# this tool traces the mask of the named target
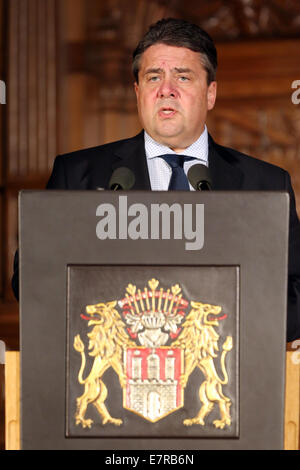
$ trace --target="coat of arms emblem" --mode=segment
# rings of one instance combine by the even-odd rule
[[[233,346],[231,336],[227,336],[220,349],[220,337],[216,330],[220,321],[226,318],[220,306],[197,301],[188,301],[183,296],[181,287],[177,284],[166,289],[159,286],[159,281],[152,278],[142,290],[129,283],[123,299],[86,306],[86,311],[83,317],[91,328],[87,335],[89,339],[89,355],[94,357],[93,365],[87,377],[83,378],[86,361],[85,345],[78,334],[74,339],[74,347],[81,355],[81,365],[78,375],[78,382],[84,386],[83,394],[77,398],[75,422],[85,428],[93,426],[93,421],[85,416],[89,404],[95,406],[102,420],[102,424],[110,423],[120,427],[124,422],[118,417],[112,417],[105,403],[109,391],[103,380],[103,374],[110,367],[117,373],[123,392],[123,407],[151,423],[156,422],[184,406],[184,391],[190,376],[196,367],[203,373],[203,380],[195,392],[199,396],[201,403],[200,409],[196,416],[189,417],[183,421],[184,426],[205,425],[205,420],[214,407],[219,408],[219,419],[212,421],[215,428],[222,429],[231,425],[230,405],[232,400],[223,393],[223,388],[229,381],[226,365],[226,356]],[[223,372],[221,379],[217,370]]]

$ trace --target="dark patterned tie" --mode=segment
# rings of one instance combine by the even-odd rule
[[[168,190],[184,190],[189,191],[189,183],[186,175],[183,168],[184,162],[194,160],[194,158],[186,156],[174,154],[166,154],[159,156],[162,158],[168,163],[172,170],[172,173],[169,185]]]

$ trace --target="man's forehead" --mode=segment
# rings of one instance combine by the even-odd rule
[[[163,68],[167,67],[176,68],[187,68],[191,69],[192,64],[199,65],[200,61],[200,54],[189,49],[184,47],[171,46],[163,44],[156,44],[149,47],[143,54],[141,60],[141,68]]]

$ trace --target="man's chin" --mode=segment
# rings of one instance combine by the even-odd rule
[[[157,138],[153,137],[155,141],[161,144],[166,146],[175,151],[179,151],[184,149],[186,148],[194,142],[190,141],[192,142],[186,141],[183,136],[165,135],[161,135]]]
[[[156,135],[152,135],[152,138],[156,141],[160,143],[170,147],[170,145],[176,145],[181,142],[182,138],[181,136],[182,134],[181,130],[168,128],[164,128],[162,129],[158,129],[160,130],[154,134]]]

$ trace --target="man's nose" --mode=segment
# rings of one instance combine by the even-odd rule
[[[169,98],[169,97],[173,98],[177,98],[178,96],[178,92],[175,84],[173,80],[168,78],[164,78],[158,90],[158,96],[161,98]]]

